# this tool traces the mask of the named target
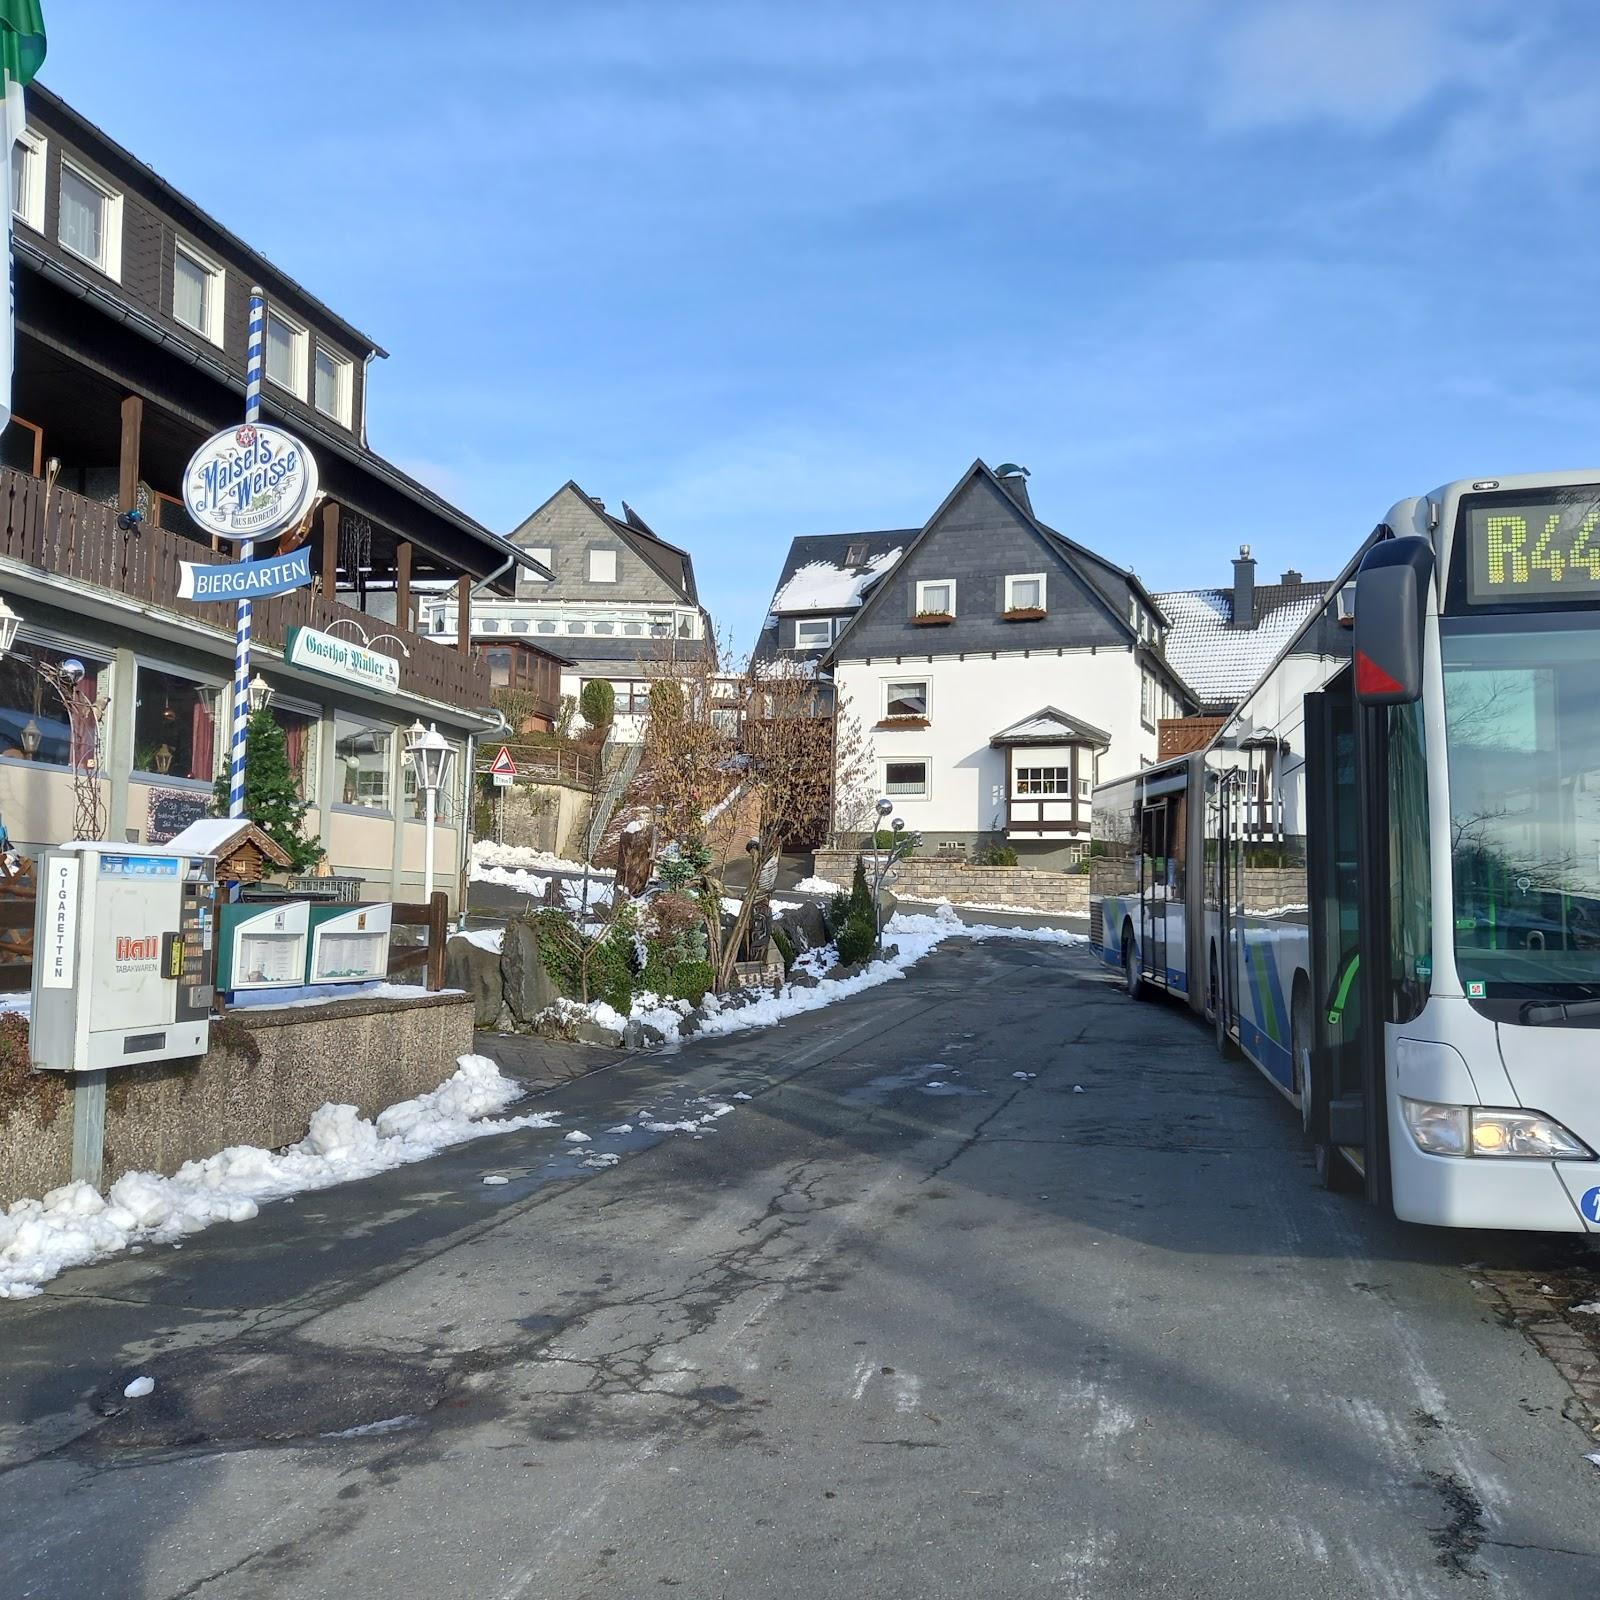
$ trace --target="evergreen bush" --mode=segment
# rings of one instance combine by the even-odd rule
[[[303,824],[308,804],[300,798],[295,776],[288,760],[285,732],[265,705],[250,714],[246,733],[244,814],[290,855],[293,872],[305,872],[315,866],[324,853],[318,837],[304,838]],[[214,789],[214,803],[219,815],[227,815],[230,798],[230,773],[219,774]]]
[[[785,974],[792,968],[795,958],[795,950],[792,942],[782,927],[774,926],[772,930],[772,939],[778,950],[783,961]]]
[[[873,920],[874,910],[874,902],[867,878],[864,859],[857,855],[850,894],[849,915],[851,919],[864,916],[869,923]]]
[[[875,929],[870,914],[865,917],[852,915],[838,936],[836,942],[841,963],[851,965],[867,960],[872,954],[875,942]]]
[[[614,719],[615,707],[615,695],[611,683],[604,679],[591,679],[583,685],[580,696],[579,708],[586,722],[596,728],[610,727]]]
[[[666,992],[673,998],[688,1000],[693,1006],[698,1006],[715,983],[715,969],[707,960],[682,962],[670,975]]]

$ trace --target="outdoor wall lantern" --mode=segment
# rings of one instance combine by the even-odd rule
[[[454,753],[450,744],[432,723],[425,731],[419,718],[408,731],[407,753],[411,760],[417,784],[425,797],[425,856],[424,879],[425,899],[430,901],[434,890],[434,850],[437,794],[447,781]]]
[[[250,710],[252,714],[265,708],[274,698],[274,690],[258,671],[250,681],[247,688],[247,696]]]
[[[36,756],[42,739],[42,732],[36,721],[31,717],[20,731],[19,739],[24,753],[30,761]]]
[[[10,607],[4,599],[0,597],[0,659],[9,654],[14,644],[21,620],[20,616]]]
[[[171,747],[164,743],[155,750],[153,758],[155,771],[161,774],[169,774],[174,753]]]

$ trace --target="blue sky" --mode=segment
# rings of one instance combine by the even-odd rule
[[[1073,0],[545,3],[281,0],[269,7],[47,0],[46,82],[391,351],[372,376],[373,445],[503,532],[570,476],[613,506],[623,498],[695,557],[704,600],[747,649],[791,535],[922,523],[974,456],[1026,464],[1040,516],[1165,588],[1224,580],[1235,545],[1250,541],[1263,567],[1329,575],[1393,501],[1458,476],[1600,465],[1597,310],[1600,29],[1589,6],[1536,0]]]

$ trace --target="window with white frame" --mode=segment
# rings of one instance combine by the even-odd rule
[[[221,345],[225,279],[223,268],[180,239],[175,245],[173,292],[173,315],[176,320],[199,333],[212,343]]]
[[[588,576],[590,582],[612,583],[617,581],[617,554],[615,549],[595,548],[588,552]]]
[[[266,317],[265,340],[265,360],[266,376],[276,384],[301,398],[305,396],[307,329],[275,309],[269,309]]]
[[[315,355],[313,400],[316,410],[347,427],[351,425],[352,365],[350,361],[319,345]]]
[[[1140,713],[1141,723],[1148,728],[1152,726],[1152,681],[1149,674],[1141,671],[1140,680]]]
[[[915,798],[926,797],[928,793],[928,764],[926,760],[892,761],[884,764],[884,794],[898,798]]]
[[[815,648],[826,648],[832,641],[832,623],[830,618],[813,619],[796,619],[795,628],[795,648],[801,650]]]
[[[63,159],[61,172],[58,240],[64,249],[95,267],[110,278],[120,279],[122,195],[77,166]]]
[[[929,684],[927,680],[894,680],[885,682],[884,697],[884,717],[888,720],[904,718],[926,719],[928,715],[929,697]]]
[[[1046,579],[1044,574],[1028,575],[1008,575],[1005,579],[1005,610],[1045,610]]]
[[[1018,767],[1016,775],[1016,793],[1020,795],[1045,796],[1070,796],[1072,790],[1070,766],[1048,767]]]
[[[916,610],[918,615],[955,615],[956,599],[956,585],[954,580],[929,580],[916,583]]]
[[[10,170],[10,196],[13,215],[37,232],[43,233],[45,208],[46,140],[26,128],[19,135],[12,148]]]
[[[1081,798],[1089,798],[1091,790],[1091,780],[1086,776],[1080,776],[1078,780],[1078,796]]]

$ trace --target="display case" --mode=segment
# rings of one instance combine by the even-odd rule
[[[386,979],[393,908],[388,902],[350,906],[309,906],[310,949],[305,979],[308,984],[359,983]]]
[[[266,903],[242,902],[220,906],[218,914],[219,945],[217,987],[223,991],[236,992],[298,987],[305,983],[308,958],[309,909],[308,902],[286,900]]]

